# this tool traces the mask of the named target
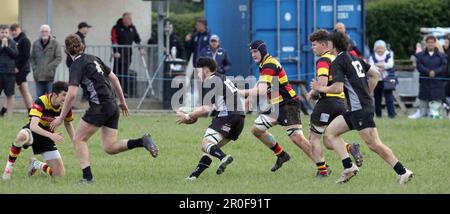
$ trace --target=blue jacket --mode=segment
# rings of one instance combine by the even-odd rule
[[[218,66],[217,72],[224,74],[228,71],[229,71],[231,67],[231,63],[228,55],[225,49],[224,49],[219,46],[218,49],[215,54],[212,51],[210,46],[208,46],[202,50],[200,54],[201,57],[206,57],[214,59],[216,63]]]
[[[431,56],[427,50],[421,52],[416,55],[417,61],[417,69],[420,74],[419,87],[419,99],[428,101],[437,100],[442,100],[445,96],[444,90],[445,88],[445,82],[442,80],[436,79],[429,77],[429,73],[433,70],[436,74],[435,78],[440,78],[445,77],[447,66],[447,60],[445,55],[439,52],[437,48],[436,48],[433,55]]]
[[[211,36],[211,32],[208,30],[202,33],[198,32],[197,32],[194,34],[189,44],[189,49],[192,51],[193,55],[193,59],[194,67],[196,67],[196,63],[198,58],[199,57],[202,50],[208,46],[209,46],[209,40]]]

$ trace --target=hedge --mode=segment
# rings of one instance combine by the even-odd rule
[[[420,27],[450,27],[450,0],[381,0],[375,2],[367,3],[366,8],[366,34],[371,50],[374,42],[379,39],[385,40],[390,46],[395,53],[395,57],[403,59],[408,58],[415,52],[415,44],[421,40]]]

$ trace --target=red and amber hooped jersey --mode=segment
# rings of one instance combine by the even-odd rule
[[[278,61],[273,56],[267,55],[262,61],[259,65],[260,76],[258,82],[263,82],[269,84],[268,95],[269,100],[270,99],[272,104],[283,104],[288,101],[292,99],[297,98],[296,93],[293,89],[289,83],[287,75],[284,69]],[[278,91],[273,87],[278,81]]]
[[[330,67],[332,62],[337,57],[328,52],[326,52],[317,60],[316,65],[316,77],[325,76],[329,79],[328,80],[327,86],[329,86],[333,84],[333,78],[332,71],[330,71]],[[345,98],[345,96],[344,92],[340,92],[342,93],[320,93],[320,98],[333,97],[335,97],[343,99]]]
[[[51,103],[50,97],[51,95],[50,94],[46,94],[39,97],[33,104],[31,109],[29,113],[30,121],[28,124],[29,125],[32,117],[36,117],[40,118],[39,125],[42,128],[48,131],[52,131],[50,129],[50,124],[56,117],[60,115],[63,105],[57,106],[59,107],[54,107]],[[68,122],[73,121],[73,115],[71,109],[64,120]]]

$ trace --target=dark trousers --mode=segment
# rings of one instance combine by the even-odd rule
[[[374,91],[375,107],[375,112],[377,117],[381,117],[382,115],[382,104],[381,106],[383,94],[385,98],[385,99],[386,109],[387,107],[388,116],[393,119],[396,115],[395,109],[394,102],[393,90],[384,90],[383,83],[382,81],[379,81]]]
[[[129,70],[130,62],[126,61],[125,61],[121,58],[117,58],[114,62],[114,72],[117,76],[121,85],[123,91],[125,96],[128,96],[129,88]]]

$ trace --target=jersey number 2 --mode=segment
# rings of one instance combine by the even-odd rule
[[[365,77],[365,72],[364,74],[363,69],[361,63],[358,61],[352,61],[352,64],[355,69],[357,73],[358,77],[362,78]]]

